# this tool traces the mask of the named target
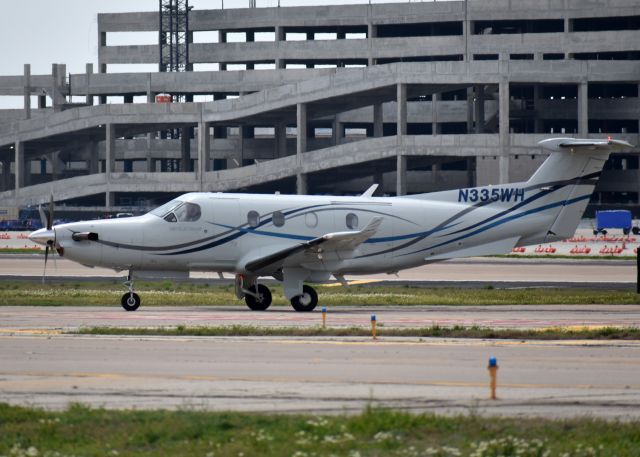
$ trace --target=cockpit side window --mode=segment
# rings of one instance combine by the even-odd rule
[[[201,209],[199,205],[190,202],[186,202],[175,210],[175,214],[179,222],[194,222],[200,219],[201,215]]]
[[[194,203],[177,200],[173,200],[151,211],[150,213],[156,216],[163,218],[165,221],[174,223],[177,222],[194,222],[200,219],[201,215],[201,209],[199,205]]]

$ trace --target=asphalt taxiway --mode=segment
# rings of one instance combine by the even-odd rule
[[[525,305],[511,306],[362,306],[344,306],[328,308],[327,325],[334,327],[369,327],[371,314],[376,314],[378,326],[387,328],[430,327],[434,325],[447,326],[477,326],[493,328],[516,328],[523,329],[557,327],[640,327],[640,305]],[[244,325],[272,327],[309,327],[321,325],[322,317],[319,309],[311,313],[298,313],[288,306],[273,306],[264,312],[252,312],[244,304],[230,296],[230,303],[236,302],[236,306],[212,307],[198,306],[190,307],[176,306],[150,307],[141,306],[136,312],[126,312],[117,304],[111,307],[100,306],[90,307],[42,307],[34,306],[0,307],[0,334],[35,331],[72,331],[84,327],[104,326],[109,327],[154,327]]]
[[[579,415],[640,419],[639,342],[545,342],[415,339],[400,340],[261,338],[130,337],[96,337],[53,335],[0,336],[0,402],[62,408],[72,401],[111,408],[189,408],[219,410],[344,413],[373,405],[417,411],[562,417]],[[489,400],[487,359],[492,355],[498,358],[498,400]]]
[[[429,285],[434,284],[458,285],[473,284],[492,284],[550,286],[611,287],[615,288],[632,286],[637,279],[635,262],[627,260],[583,259],[579,260],[565,259],[471,258],[469,259],[455,259],[400,271],[397,275],[377,274],[348,277],[349,280],[404,282]],[[90,268],[62,258],[51,257],[47,267],[47,276],[53,280],[63,280],[68,278],[94,280],[121,278],[127,273],[103,268]],[[41,255],[0,255],[0,280],[41,280],[43,271],[43,259]],[[196,281],[219,282],[218,275],[214,273],[191,273],[191,279]],[[225,281],[233,280],[231,275],[225,275]]]
[[[360,410],[370,404],[409,410],[449,413],[476,413],[562,417],[579,415],[640,419],[640,341],[513,341],[413,338],[356,338],[140,337],[67,335],[60,332],[90,326],[142,327],[192,325],[312,326],[321,323],[321,313],[295,313],[288,307],[274,307],[265,312],[251,312],[230,296],[230,307],[143,307],[132,313],[124,312],[115,302],[113,307],[0,307],[0,402],[61,408],[73,401],[111,408],[195,408],[221,410],[343,413]],[[640,305],[552,305],[548,306],[394,307],[336,307],[328,310],[328,326],[368,326],[371,313],[376,313],[379,325],[387,327],[418,327],[435,325],[476,325],[498,328],[640,326]],[[440,263],[402,272],[396,280],[428,285],[441,284],[462,286],[489,283],[500,287],[567,286],[635,289],[635,263],[626,261],[598,261],[470,259]],[[49,263],[48,273],[63,281],[74,279],[98,280],[122,277],[122,273],[79,266],[64,259]],[[0,275],[4,281],[41,279],[42,257],[0,260]],[[498,401],[489,400],[487,361],[491,355],[498,357]],[[395,280],[387,275],[370,275],[365,281]],[[215,281],[212,274],[194,276],[196,281]]]

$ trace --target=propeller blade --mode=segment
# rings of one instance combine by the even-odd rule
[[[51,230],[53,221],[54,207],[54,202],[53,195],[51,194],[49,206],[49,210],[47,222],[47,230]]]
[[[47,226],[47,217],[41,205],[38,206],[38,211],[40,216],[41,222],[43,228]]]
[[[48,256],[49,251],[50,247],[48,243],[47,244],[45,250],[45,254],[44,267],[42,281],[43,285],[45,283],[46,271]]]

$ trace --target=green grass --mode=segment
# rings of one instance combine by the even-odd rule
[[[38,409],[0,405],[0,455],[15,456],[144,456],[148,455],[179,456],[261,457],[350,456],[432,456],[449,457],[458,455],[484,457],[506,456],[535,457],[640,456],[640,423],[607,421],[587,418],[560,420],[513,418],[485,418],[474,414],[446,417],[430,414],[414,414],[371,408],[358,415],[346,416],[259,414],[186,410],[172,411],[126,411],[94,409],[75,404],[63,412],[48,412]]]
[[[391,328],[377,327],[377,337],[427,337],[505,339],[548,340],[573,340],[577,339],[600,340],[640,340],[640,328],[606,327],[593,329],[589,328],[504,329],[496,329],[476,326],[466,327],[461,326],[445,327],[436,325],[431,327],[411,328]],[[340,337],[371,337],[371,327],[330,327],[324,328],[320,326],[306,327],[262,327],[247,325],[213,326],[188,326],[180,325],[176,327],[139,328],[105,327],[89,327],[69,332],[73,334],[106,335],[167,336],[274,336],[307,337],[327,336]]]
[[[392,305],[508,305],[531,304],[640,304],[640,297],[630,285],[629,290],[552,289],[546,288],[497,289],[490,286],[480,289],[430,288],[400,285],[396,286],[356,285],[347,287],[333,287],[317,286],[320,297],[320,305],[329,307],[345,305],[358,306]],[[90,282],[43,284],[28,282],[0,282],[0,306],[16,306],[25,305],[56,306],[117,305],[125,290],[116,280],[105,282]],[[136,282],[136,289],[142,299],[142,306],[180,306],[224,306],[233,305],[244,306],[243,302],[235,298],[232,285],[210,286],[205,283],[176,283],[168,282]],[[271,285],[274,305],[290,305],[284,297],[281,285]]]
[[[0,254],[44,254],[44,249],[32,248],[0,248]]]

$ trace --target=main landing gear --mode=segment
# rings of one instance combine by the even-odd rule
[[[138,309],[141,303],[139,295],[134,292],[134,285],[132,275],[130,271],[126,281],[122,284],[128,288],[128,292],[123,295],[121,299],[121,304],[123,308],[127,311],[134,311]]]
[[[263,284],[258,284],[256,278],[249,278],[242,275],[236,275],[236,296],[240,299],[244,298],[246,304],[251,310],[258,311],[263,311],[269,308],[272,302],[272,296],[271,292],[267,286]],[[290,303],[295,310],[299,312],[310,312],[318,305],[318,295],[314,288],[308,285],[303,285],[301,294],[294,296],[290,299]]]

